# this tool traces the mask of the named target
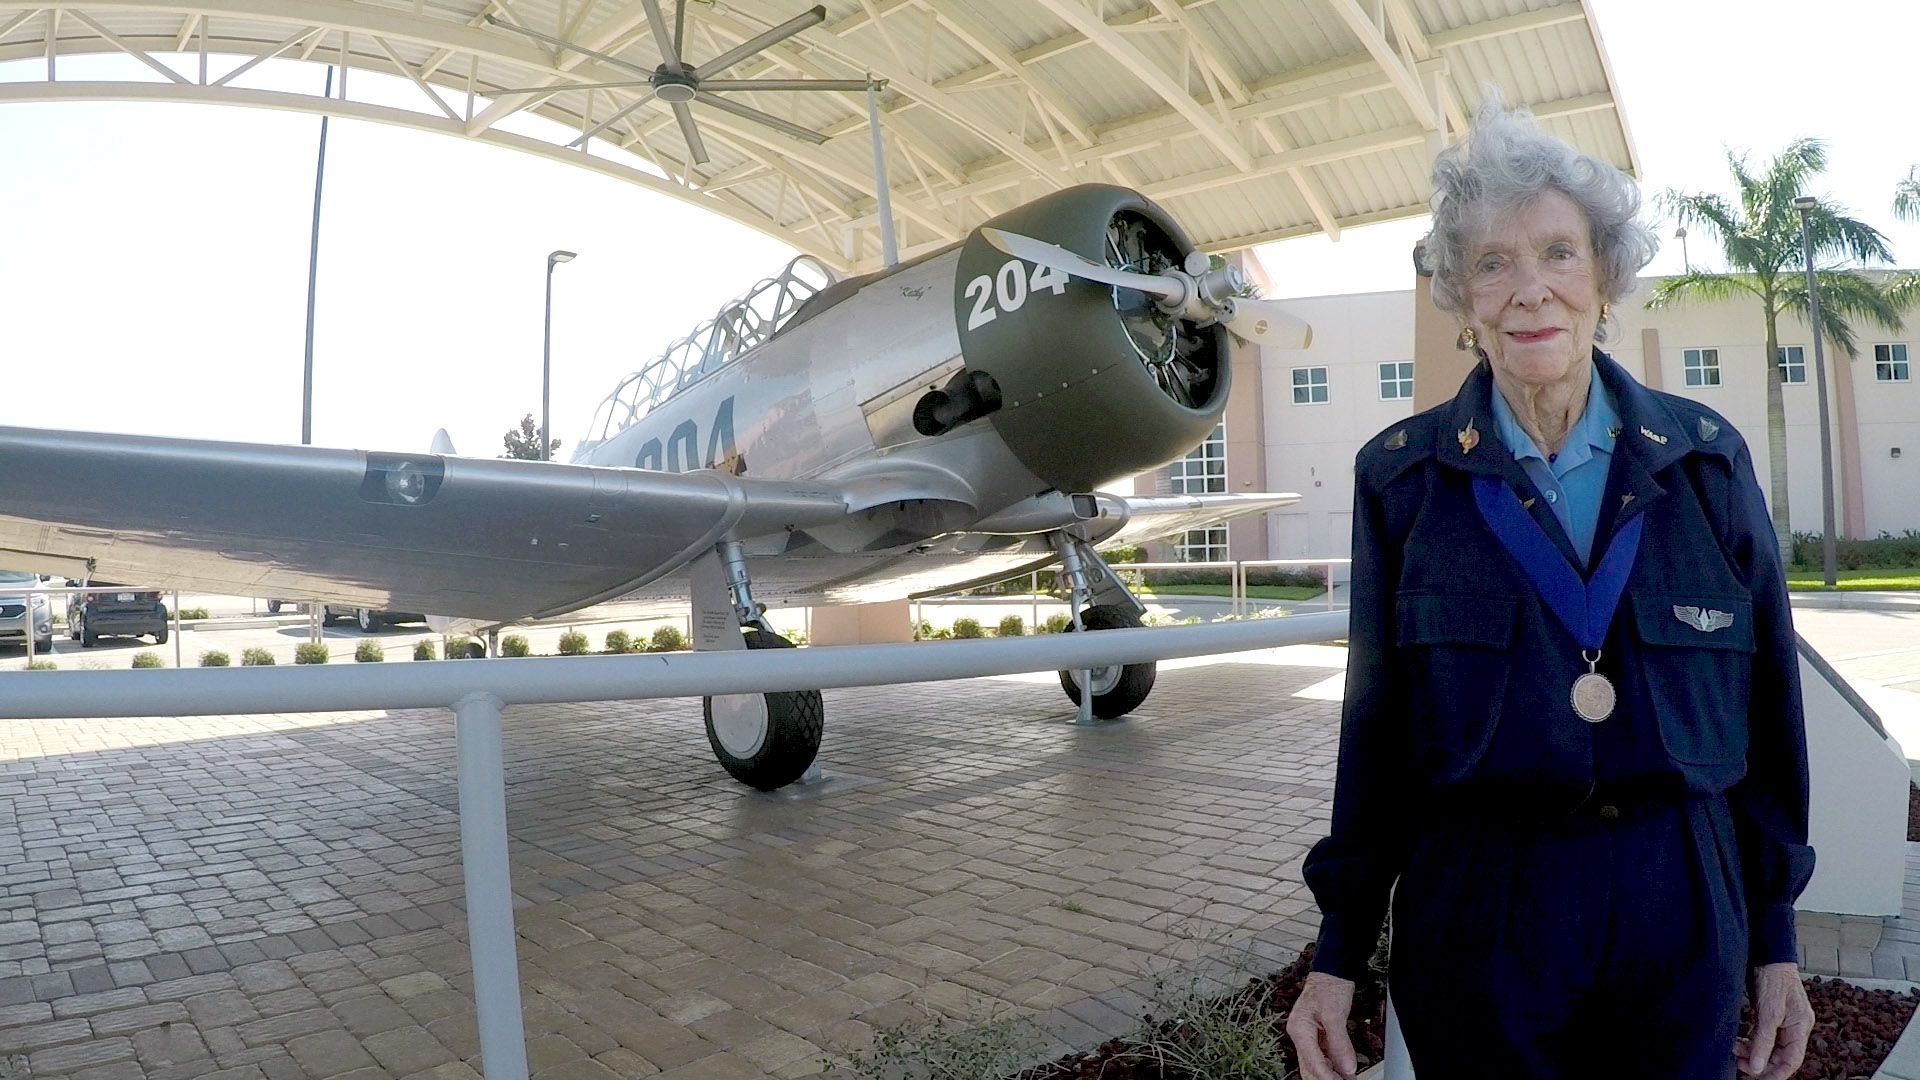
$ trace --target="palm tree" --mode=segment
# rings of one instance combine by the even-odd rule
[[[1911,221],[1920,221],[1920,166],[1912,166],[1905,178],[1896,182],[1892,210],[1896,218]],[[1892,274],[1883,287],[1896,309],[1904,311],[1920,302],[1920,271],[1908,270]]]
[[[1718,301],[1750,296],[1758,300],[1765,320],[1767,432],[1772,518],[1783,561],[1791,559],[1786,433],[1778,356],[1777,318],[1787,312],[1810,322],[1799,212],[1790,204],[1827,165],[1825,146],[1818,139],[1802,138],[1792,143],[1758,175],[1750,171],[1744,156],[1728,151],[1728,164],[1738,190],[1737,204],[1719,195],[1668,191],[1659,197],[1660,204],[1682,225],[1717,239],[1730,271],[1717,274],[1695,270],[1659,283],[1645,307],[1657,309],[1692,299]],[[1857,270],[1830,266],[1817,272],[1823,335],[1852,357],[1858,355],[1853,320],[1864,317],[1894,331],[1902,324],[1896,307],[1877,283]],[[1808,222],[1816,263],[1892,261],[1884,238],[1879,231],[1824,201],[1811,212]]]

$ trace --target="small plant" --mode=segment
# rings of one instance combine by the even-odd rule
[[[37,659],[27,664],[25,670],[34,671],[42,671],[57,670],[58,666],[56,662],[49,660],[41,660]]]
[[[613,630],[606,635],[604,651],[609,654],[624,654],[632,651],[632,636],[623,630]]]
[[[968,617],[955,619],[952,625],[952,637],[959,639],[967,639],[980,638],[984,636],[984,632],[978,620]]]
[[[450,635],[446,639],[444,656],[449,660],[454,660],[467,658],[469,654],[469,638],[464,635]]]
[[[1002,617],[998,624],[996,631],[996,637],[1012,637],[1025,636],[1026,632],[1025,621],[1022,617],[1016,614],[1010,614]]]
[[[932,640],[950,640],[955,636],[953,630],[948,627],[941,627],[934,630],[932,634]]]
[[[379,642],[370,640],[360,641],[356,647],[354,657],[356,663],[371,663],[384,661],[384,648]]]
[[[296,647],[294,661],[296,665],[326,664],[329,659],[329,652],[325,643],[309,642],[303,643]]]
[[[413,649],[412,658],[417,661],[424,660],[437,660],[437,653],[435,643],[430,639],[418,641]]]
[[[1062,902],[1058,905],[1061,909],[1070,913],[1081,914],[1085,913],[1085,908],[1073,901],[1070,900]]]
[[[530,649],[528,641],[523,635],[513,634],[502,638],[500,644],[501,652],[504,657],[526,657],[530,655]]]
[[[275,666],[275,659],[271,652],[266,649],[257,647],[245,649],[242,654],[242,666]]]
[[[914,639],[918,641],[931,640],[934,636],[934,629],[929,621],[923,619],[914,627]]]
[[[1048,616],[1040,625],[1039,632],[1049,634],[1065,633],[1071,624],[1071,617],[1064,613],[1055,613]]]
[[[151,651],[144,651],[136,654],[132,659],[131,667],[135,669],[141,669],[160,668],[164,666],[163,661],[159,654]]]
[[[883,1028],[877,1031],[871,1047],[849,1054],[848,1065],[859,1080],[893,1080],[897,1077],[912,1077],[918,1080],[974,1080],[1011,1075],[1027,1062],[1039,1043],[1038,1032],[1030,1022],[1013,1017],[994,1017],[966,1028],[937,1015],[923,1026]]]
[[[588,639],[585,634],[574,630],[568,630],[561,635],[558,642],[558,650],[560,655],[575,656],[587,654],[589,647]]]
[[[200,654],[199,661],[199,667],[229,667],[231,662],[228,653],[217,650],[209,650]]]
[[[178,611],[178,618],[183,621],[205,620],[210,617],[207,608],[183,608]]]
[[[649,651],[656,652],[669,652],[686,650],[687,644],[685,636],[677,626],[663,625],[655,629],[650,638]]]
[[[791,644],[796,648],[805,647],[809,644],[809,639],[807,634],[801,631],[792,631],[785,635]]]

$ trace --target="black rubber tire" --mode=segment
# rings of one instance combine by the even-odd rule
[[[83,648],[92,648],[96,646],[99,640],[97,635],[86,629],[83,615],[79,623],[79,638]]]
[[[276,615],[280,613],[283,603],[279,600],[267,600],[266,607],[269,614]]]
[[[821,744],[824,726],[824,703],[818,690],[776,692],[764,694],[768,710],[768,735],[757,753],[749,758],[736,757],[726,750],[713,729],[712,698],[703,698],[703,715],[710,746],[722,766],[737,780],[761,791],[774,791],[799,779],[814,762]],[[779,636],[751,629],[744,634],[748,650],[794,647],[790,642]]]
[[[164,628],[153,635],[155,645],[158,646],[167,644],[169,637],[169,631]]]
[[[376,633],[383,628],[383,624],[377,612],[369,609],[355,609],[354,620],[361,633],[366,634]]]
[[[1145,701],[1152,689],[1156,678],[1157,664],[1153,662],[1124,665],[1121,676],[1112,689],[1106,693],[1095,695],[1090,712],[1099,719],[1114,719],[1127,715]],[[1136,628],[1144,625],[1130,608],[1117,605],[1095,605],[1082,612],[1082,624],[1090,631],[1123,628]],[[1080,690],[1071,671],[1061,671],[1059,675],[1063,689],[1070,700],[1078,707],[1080,701]],[[1074,629],[1070,622],[1067,632]]]

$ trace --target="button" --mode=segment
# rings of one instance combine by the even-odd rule
[[[1600,818],[1610,821],[1617,820],[1620,816],[1620,812],[1617,806],[1609,804],[1600,806],[1597,811]]]
[[[1550,489],[1545,492],[1545,497],[1550,504],[1554,504],[1557,503],[1557,491]]]

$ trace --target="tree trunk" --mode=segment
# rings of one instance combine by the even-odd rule
[[[1769,293],[1763,300],[1766,311],[1766,351],[1765,355],[1767,438],[1770,475],[1771,515],[1780,555],[1783,565],[1792,563],[1792,535],[1789,510],[1787,449],[1787,437],[1778,353],[1776,311],[1773,297]]]

